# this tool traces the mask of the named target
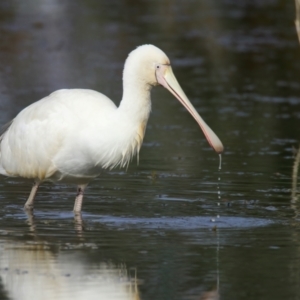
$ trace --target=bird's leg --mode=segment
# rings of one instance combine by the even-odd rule
[[[35,195],[36,195],[38,188],[40,183],[37,181],[35,181],[32,188],[29,196],[24,206],[24,209],[29,210],[33,210],[34,204]]]
[[[84,190],[87,184],[82,184],[84,185],[78,185],[77,188],[77,194],[75,199],[74,210],[73,208],[74,213],[79,213],[81,212],[82,204],[83,200]]]
[[[26,211],[27,217],[28,218],[27,221],[28,224],[31,232],[34,233],[35,233],[35,223],[33,211],[31,208],[31,210],[27,209],[24,211]]]
[[[83,236],[82,237],[84,226],[83,226],[84,224],[83,223],[82,216],[80,212],[74,212],[74,221],[75,229],[77,232],[78,237],[82,238]]]

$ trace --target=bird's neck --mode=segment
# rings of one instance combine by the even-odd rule
[[[136,80],[127,76],[127,80],[123,80],[123,96],[118,111],[117,109],[120,122],[118,126],[122,126],[122,132],[127,132],[119,138],[123,144],[122,156],[119,163],[122,166],[127,165],[135,153],[138,154],[142,144],[148,119],[151,109],[151,105],[150,92],[151,86],[145,85],[142,81]]]
[[[128,78],[129,77],[123,79],[123,95],[122,99],[120,103],[119,110],[125,115],[138,125],[141,123],[147,123],[151,109],[151,101],[150,94],[151,86],[146,83],[138,78],[134,78],[133,76]]]

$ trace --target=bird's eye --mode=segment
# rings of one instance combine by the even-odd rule
[[[156,65],[156,69],[160,69],[160,65]]]

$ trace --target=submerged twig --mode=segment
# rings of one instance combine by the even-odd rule
[[[300,160],[300,146],[299,149],[297,151],[294,162],[292,176],[292,203],[294,203],[296,202],[298,197],[297,194],[297,187],[298,171]]]
[[[296,8],[296,15],[295,24],[298,36],[299,42],[300,44],[300,0],[295,0]]]

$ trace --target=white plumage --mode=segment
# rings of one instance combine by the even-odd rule
[[[153,86],[161,84],[177,97],[198,122],[211,146],[220,154],[223,150],[223,146],[219,139],[200,117],[181,89],[173,74],[168,57],[157,47],[150,45],[143,45],[131,52],[126,61],[123,74],[123,96],[119,108],[104,95],[95,91],[81,89],[59,90],[23,109],[4,130],[0,138],[0,173],[9,176],[17,176],[33,179],[35,183],[25,205],[26,209],[32,209],[35,195],[39,184],[44,180],[69,182],[78,184],[78,190],[74,208],[75,213],[81,210],[84,188],[91,179],[99,175],[102,169],[126,166],[134,155],[139,152],[143,139],[151,108],[150,90]]]

